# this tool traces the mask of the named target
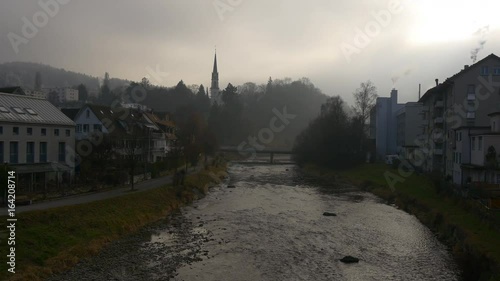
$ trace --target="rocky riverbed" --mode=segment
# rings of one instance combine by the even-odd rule
[[[270,166],[237,164],[230,167],[231,181],[214,188],[206,197],[133,235],[112,243],[96,257],[78,264],[74,269],[49,280],[127,280],[222,281],[267,280],[272,281],[313,280],[459,280],[459,272],[448,249],[437,240],[434,235],[413,216],[386,204],[371,194],[361,191],[355,187],[329,183],[322,183],[305,178],[291,165]],[[347,264],[339,260],[346,256],[358,257],[359,262]],[[324,216],[325,212],[337,215]]]

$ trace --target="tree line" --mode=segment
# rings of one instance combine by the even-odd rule
[[[339,169],[352,167],[361,163],[365,160],[369,149],[369,144],[367,141],[367,123],[371,111],[375,105],[377,94],[377,89],[371,81],[360,83],[360,87],[353,93],[355,102],[350,111],[340,96],[330,97],[325,104],[322,105],[320,115],[312,121],[309,125],[297,138],[293,150],[295,159],[300,166],[309,163]]]

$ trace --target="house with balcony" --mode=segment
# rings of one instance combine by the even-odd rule
[[[77,141],[84,142],[79,147],[94,145],[99,145],[106,136],[112,142],[114,147],[115,157],[120,158],[125,158],[129,153],[134,153],[140,161],[150,162],[156,162],[165,158],[168,151],[168,136],[154,120],[162,121],[153,114],[130,108],[123,108],[119,107],[115,108],[91,104],[87,104],[78,111],[74,118],[76,125],[76,137]],[[71,114],[71,110],[65,110],[67,114]],[[83,151],[79,154],[86,154]]]
[[[75,123],[45,99],[16,94],[10,94],[0,93],[0,161],[16,171],[18,176],[17,194],[45,193],[52,190],[51,186],[57,187],[65,181],[69,184],[74,173],[75,163]]]
[[[500,160],[498,152],[500,152],[500,111],[489,114],[491,119],[489,128],[485,128],[471,132],[467,136],[469,150],[467,151],[469,155],[468,157],[461,166],[463,170],[463,184],[474,183],[498,184],[500,187]]]
[[[482,133],[490,127],[490,114],[500,110],[500,57],[491,54],[472,65],[466,65],[457,73],[441,83],[436,78],[436,86],[428,90],[419,100],[423,105],[423,112],[425,122],[422,136],[424,141],[421,149],[425,156],[424,170],[429,171],[438,171],[458,185],[463,185],[465,176],[463,169],[464,165],[471,164],[471,159],[472,140],[469,136]]]
[[[150,112],[145,112],[146,116],[156,124],[159,129],[157,132],[153,133],[153,142],[154,149],[152,152],[152,156],[155,161],[158,161],[166,157],[169,152],[171,151],[177,140],[176,133],[176,127],[175,123],[171,120],[170,116],[167,112],[162,114]]]

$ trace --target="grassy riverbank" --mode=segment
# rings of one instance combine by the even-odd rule
[[[16,274],[7,272],[6,256],[8,247],[4,241],[0,251],[3,261],[0,265],[0,280],[42,280],[49,276],[66,270],[75,265],[80,260],[95,255],[111,241],[133,232],[149,223],[156,221],[165,217],[174,210],[193,201],[208,191],[208,187],[220,181],[221,177],[225,175],[226,165],[221,163],[218,168],[213,167],[198,173],[187,176],[184,187],[163,186],[145,192],[132,192],[123,196],[85,204],[17,214],[16,233]],[[0,222],[5,223],[7,217],[1,217]]]
[[[399,175],[398,171],[392,169],[388,166],[383,164],[367,164],[345,171],[334,171],[314,166],[304,167],[307,172],[317,176],[338,180],[346,180],[359,186],[390,202],[394,202],[399,207],[417,216],[423,223],[436,232],[439,238],[451,247],[463,270],[465,280],[484,280],[495,281],[500,280],[500,232],[492,226],[492,220],[496,222],[500,216],[500,212],[492,213],[486,210],[478,212],[475,208],[479,208],[473,204],[439,194],[431,181],[426,177],[413,174],[395,185],[394,191],[390,189],[384,173],[391,172],[395,175]],[[487,218],[484,212],[489,212]]]

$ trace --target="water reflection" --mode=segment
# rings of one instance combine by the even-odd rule
[[[457,280],[457,269],[446,248],[438,242],[430,231],[418,222],[416,218],[390,206],[381,203],[379,199],[352,186],[313,181],[304,176],[292,165],[237,165],[230,167],[231,181],[227,184],[235,185],[236,189],[228,189],[223,185],[214,189],[207,197],[170,218],[174,222],[153,233],[150,242],[143,244],[143,251],[148,252],[154,248],[168,254],[164,259],[176,257],[179,261],[188,257],[189,262],[183,262],[172,280]],[[344,264],[338,261],[347,254],[360,258],[359,264]],[[321,214],[326,211],[337,213],[337,217],[326,217]],[[150,268],[157,272],[154,262]]]

